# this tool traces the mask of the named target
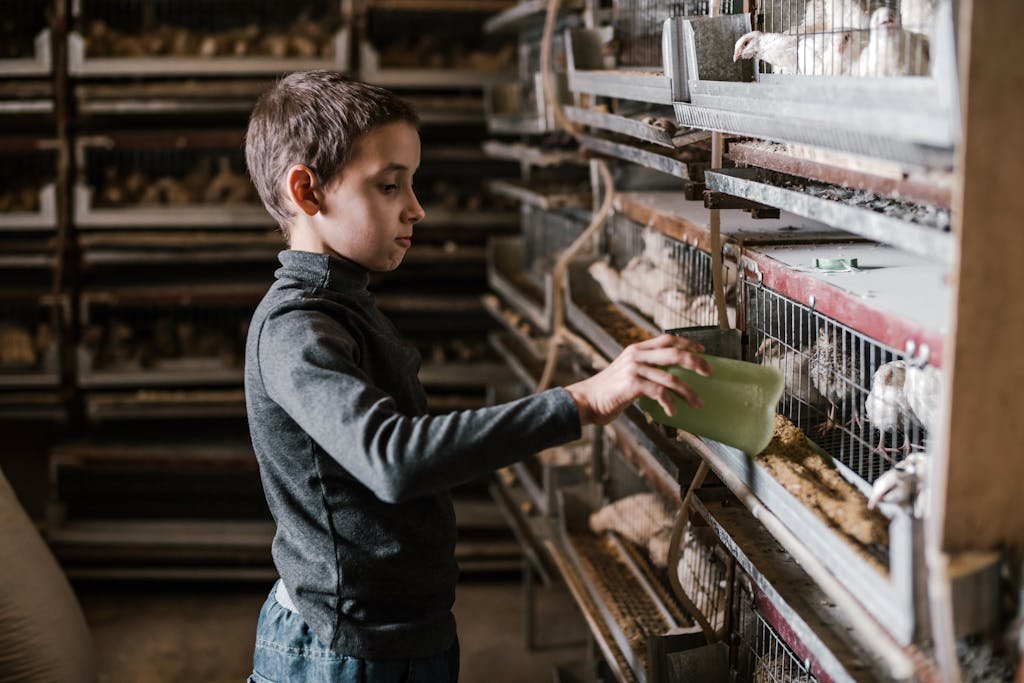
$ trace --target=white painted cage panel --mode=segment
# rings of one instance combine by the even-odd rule
[[[669,329],[717,324],[717,316],[714,304],[710,254],[642,225],[617,212],[609,218],[604,229],[602,251],[608,255],[607,262],[601,261],[590,268],[591,274],[601,285],[609,299],[637,310],[661,329]]]
[[[840,323],[759,284],[744,281],[745,327],[748,339],[747,358],[778,367],[785,377],[785,389],[778,411],[795,423],[806,435],[870,486],[894,466],[928,445],[924,420],[931,419],[928,404],[937,402],[935,370]]]

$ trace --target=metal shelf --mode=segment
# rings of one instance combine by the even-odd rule
[[[737,164],[762,168],[787,174],[866,191],[885,196],[899,197],[904,200],[929,204],[946,209],[951,209],[954,178],[952,172],[938,171],[926,172],[905,168],[898,164],[877,160],[868,160],[824,149],[754,141],[731,142],[728,148],[728,157]]]
[[[600,137],[584,134],[581,138],[581,144],[584,149],[609,156],[689,181],[696,182],[704,182],[704,169],[709,165],[705,162],[685,162],[664,154],[646,150],[633,145],[617,142]]]
[[[638,224],[647,226],[683,243],[690,244],[710,254],[710,213],[702,201],[688,200],[679,192],[621,192],[614,199],[615,210]],[[783,212],[778,219],[754,219],[749,213],[739,210],[721,210],[721,235],[726,253],[746,245],[793,244],[849,241],[858,239],[839,229],[794,214]]]
[[[924,218],[916,222],[888,216],[881,212],[842,201],[823,198],[808,192],[786,188],[785,184],[809,184],[801,178],[757,169],[716,169],[705,173],[706,186],[713,191],[744,198],[838,227],[860,236],[897,247],[947,266],[952,265],[954,241],[951,233],[943,232],[940,227],[929,227],[924,222],[925,218],[940,221],[945,213],[938,211],[924,212]],[[887,200],[894,206],[898,203],[894,200]]]
[[[548,149],[544,147],[516,142],[512,143],[494,140],[488,140],[483,143],[482,148],[485,155],[494,159],[513,161],[533,167],[541,168],[556,167],[567,165],[587,166],[587,162],[580,153],[578,149]]]
[[[504,227],[518,224],[519,216],[518,211],[495,211],[481,210],[477,211],[455,210],[446,209],[440,206],[428,206],[423,208],[426,216],[420,225],[425,229],[444,228],[475,229],[486,229]]]
[[[513,32],[522,28],[529,22],[542,21],[547,8],[547,0],[521,0],[516,4],[485,20],[483,27],[484,33],[489,35]],[[584,3],[574,0],[562,3],[560,10],[563,15],[581,10]]]
[[[507,180],[492,180],[487,182],[487,189],[494,194],[511,198],[534,207],[545,210],[571,209],[575,208],[582,209],[590,208],[592,201],[589,186],[570,187],[565,184],[528,184],[523,182]]]
[[[67,39],[68,73],[75,77],[131,77],[273,75],[303,70],[324,69],[344,72],[348,70],[349,30],[343,27],[333,38],[335,58],[331,59],[278,58],[269,56],[251,55],[239,57],[232,56],[192,57],[91,57],[87,55],[86,42],[83,36],[76,32],[69,33]]]
[[[523,263],[523,243],[520,237],[491,238],[488,242],[487,277],[488,285],[516,310],[527,318],[531,325],[540,332],[547,333],[551,330],[552,302],[552,286],[550,274],[545,274],[543,288],[533,287],[537,292],[525,292],[522,286],[528,282]]]
[[[359,75],[361,80],[385,87],[394,88],[481,88],[485,86],[511,82],[515,77],[514,72],[496,72],[490,73],[467,68],[462,69],[450,68],[422,68],[388,67],[380,65],[380,56],[376,48],[368,42],[364,41],[360,43],[360,58]]]
[[[565,108],[566,116],[573,122],[627,136],[671,149],[681,146],[673,142],[674,136],[664,129],[636,119],[591,109],[570,106]],[[690,144],[711,139],[711,133],[706,131],[696,131],[686,137],[686,144]]]
[[[78,227],[86,229],[96,228],[127,229],[154,228],[217,228],[230,229],[275,226],[274,222],[263,206],[258,204],[210,205],[192,205],[178,206],[172,205],[136,206],[120,208],[97,208],[92,205],[92,189],[77,183],[74,189],[74,221]]]

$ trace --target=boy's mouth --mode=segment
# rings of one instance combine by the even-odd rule
[[[402,246],[407,248],[411,246],[412,242],[412,235],[402,237],[398,237],[394,240]]]

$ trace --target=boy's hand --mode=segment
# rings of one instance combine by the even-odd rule
[[[675,413],[672,393],[677,394],[695,408],[701,407],[702,401],[691,388],[676,377],[659,366],[678,365],[706,376],[711,374],[710,366],[696,354],[704,350],[698,343],[668,333],[658,337],[628,346],[607,368],[589,378],[565,387],[577,404],[580,414],[581,424],[608,424],[622,413],[626,407],[643,394],[658,402],[669,416]]]

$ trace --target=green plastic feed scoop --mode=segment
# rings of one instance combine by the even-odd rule
[[[693,388],[703,401],[703,407],[695,410],[679,397],[675,397],[675,415],[670,418],[656,401],[646,397],[639,398],[639,406],[657,422],[735,447],[752,455],[759,453],[768,445],[774,432],[776,407],[783,391],[784,383],[782,373],[774,367],[714,356],[700,354],[712,369],[712,377],[704,377],[692,371],[675,366],[667,369]]]

